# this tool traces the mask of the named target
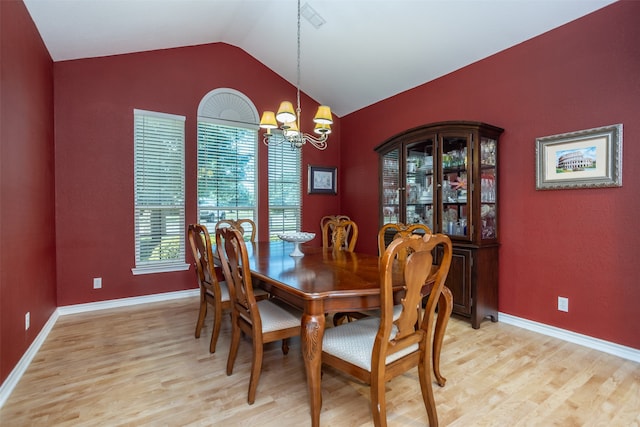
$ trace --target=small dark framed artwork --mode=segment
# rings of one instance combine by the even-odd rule
[[[337,194],[337,167],[325,167],[308,165],[308,194]]]

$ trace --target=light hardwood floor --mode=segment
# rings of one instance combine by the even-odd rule
[[[246,404],[251,350],[249,340],[243,340],[232,377],[225,374],[230,326],[226,317],[215,354],[209,354],[210,314],[200,339],[193,338],[198,306],[196,298],[70,315],[60,317],[45,342],[0,412],[0,426],[303,426],[311,424],[299,339],[293,340],[288,356],[282,356],[279,342],[266,345],[262,374],[255,404]],[[442,356],[441,371],[448,378],[445,387],[434,386],[440,426],[640,426],[640,364],[505,324],[485,321],[479,330],[473,330],[467,322],[452,319],[447,330]],[[369,388],[333,370],[325,369],[322,382],[323,404],[320,423],[324,426],[370,426]],[[388,420],[390,426],[425,426],[427,420],[415,369],[387,384]]]

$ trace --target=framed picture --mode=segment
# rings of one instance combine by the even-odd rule
[[[329,167],[313,166],[309,165],[308,170],[308,194],[337,194],[337,167]]]
[[[595,188],[602,187],[622,187],[622,142],[623,124],[608,126],[544,137],[536,139],[536,190],[557,189]]]

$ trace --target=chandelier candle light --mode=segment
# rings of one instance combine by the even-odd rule
[[[264,111],[260,121],[260,128],[266,129],[263,139],[264,145],[277,144],[288,141],[293,149],[300,148],[308,142],[318,149],[322,150],[326,149],[328,136],[331,132],[332,116],[329,106],[321,105],[318,109],[314,118],[315,125],[314,132],[317,136],[305,133],[301,131],[300,120],[301,115],[300,98],[300,23],[301,13],[300,0],[298,0],[297,27],[297,107],[295,111],[291,102],[287,101],[281,102],[277,114],[271,111]],[[282,129],[283,138],[273,138],[274,134],[270,130],[278,128]]]

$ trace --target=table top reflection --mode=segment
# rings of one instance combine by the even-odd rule
[[[293,248],[293,244],[281,241],[272,242],[247,242],[247,247],[252,275],[269,283],[288,286],[290,291],[305,299],[322,299],[334,297],[346,297],[356,295],[379,295],[379,261],[378,256],[367,254],[332,250],[302,245],[303,256],[293,257],[289,255]]]

